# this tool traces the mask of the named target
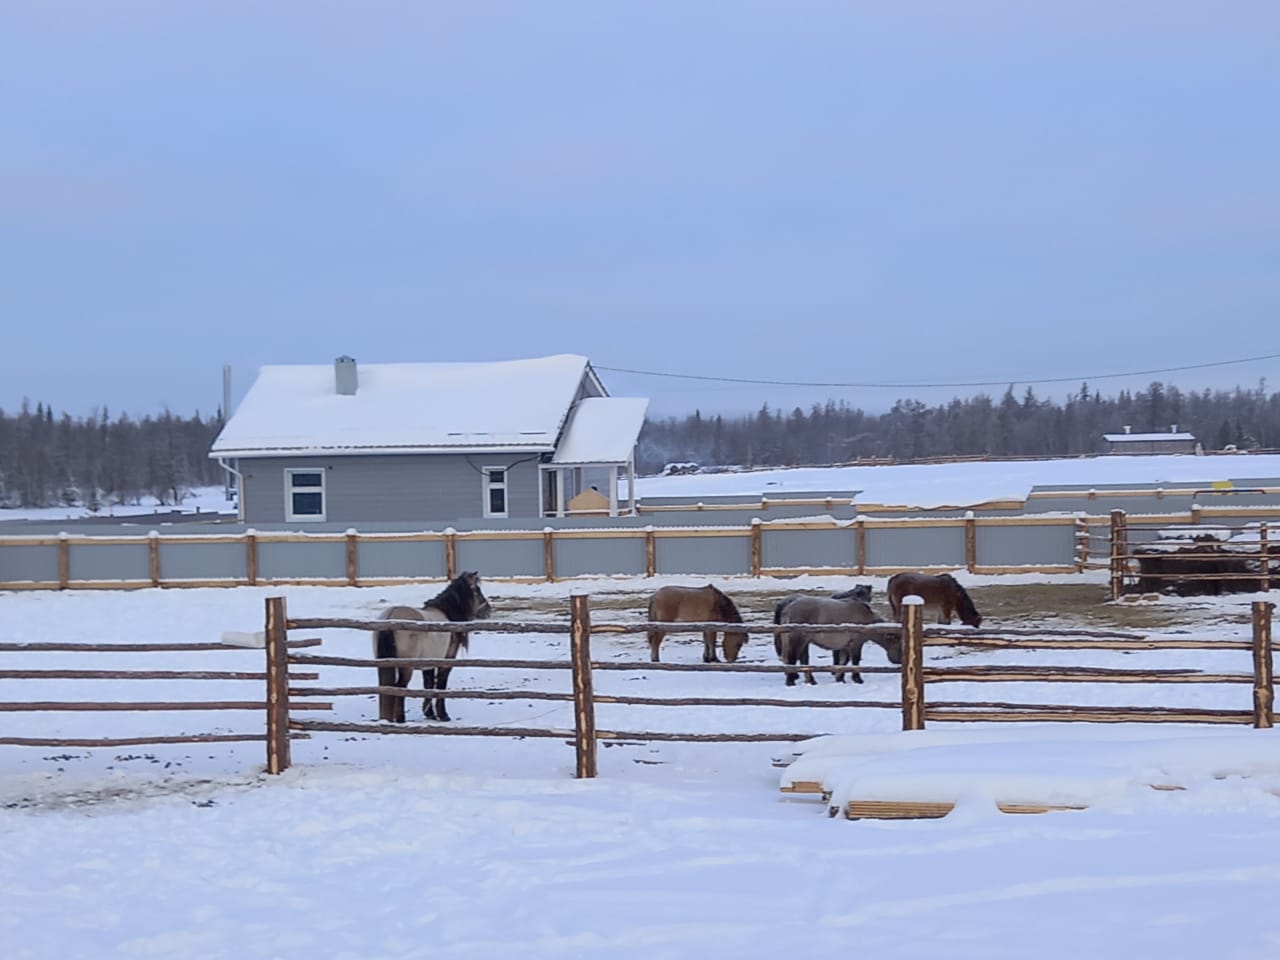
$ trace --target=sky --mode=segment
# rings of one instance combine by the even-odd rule
[[[874,412],[905,396],[933,403],[1008,387],[1057,397],[1087,381],[1105,393],[1161,380],[1186,390],[1254,385],[1271,376],[1280,349],[1268,335],[1280,296],[1280,77],[1273,67],[1280,12],[1269,2],[939,2],[656,3],[643,5],[450,3],[99,4],[73,1],[0,7],[0,311],[7,334],[0,362],[0,409],[40,401],[69,412],[210,413],[222,403],[222,367],[231,367],[233,407],[264,363],[504,360],[566,352],[588,355],[613,395],[651,397],[651,416],[795,407],[835,398]]]
[[[864,671],[864,684],[785,685],[777,674],[711,672],[696,635],[665,638],[662,660],[694,665],[695,673],[650,670],[642,635],[593,635],[592,659],[641,669],[595,671],[595,694],[729,699],[730,705],[598,705],[598,730],[837,734],[808,744],[609,741],[598,750],[599,777],[575,780],[572,739],[318,733],[292,744],[293,767],[277,778],[263,775],[263,743],[145,744],[113,748],[0,746],[0,922],[9,959],[166,956],[205,960],[349,958],[703,958],[850,957],[851,951],[896,958],[1267,957],[1280,933],[1274,902],[1280,878],[1280,772],[1273,730],[1177,725],[934,724],[906,735],[898,708],[795,708],[734,704],[735,699],[895,702],[899,676]],[[198,642],[261,628],[265,596],[285,595],[290,616],[371,619],[389,604],[421,602],[423,584],[398,587],[268,587],[1,593],[0,612],[9,642],[84,642],[87,623],[97,644]],[[926,689],[926,698],[1250,709],[1250,684],[1001,684],[951,683]],[[144,737],[184,732],[261,733],[262,712],[27,711],[9,714],[6,737]],[[1072,665],[1249,674],[1248,650],[972,651],[927,647],[928,662],[944,666]],[[261,700],[261,680],[52,679],[47,676],[0,679],[3,701]],[[595,623],[640,622],[653,581],[610,578],[561,584],[484,582],[496,616],[563,623],[569,593],[588,593]],[[262,650],[64,654],[3,650],[5,669],[262,671]],[[1250,595],[1162,599],[1145,607],[1171,624],[1160,636],[1215,641],[1247,637]],[[572,703],[483,697],[455,700],[450,726],[573,728]],[[830,819],[819,795],[782,793],[781,785],[814,778],[833,792],[833,801],[885,799],[956,803],[944,819],[911,821]],[[451,674],[451,691],[568,691],[565,671],[475,667],[463,661]],[[477,634],[467,657],[564,662],[563,635],[491,632]],[[760,625],[777,597],[793,589],[831,590],[847,577],[715,581]],[[1109,616],[1085,601],[993,623],[1066,630]],[[369,725],[377,715],[372,695],[333,696],[334,710],[295,716]],[[1103,571],[1082,576],[968,577],[970,586],[1074,584],[1103,593]],[[321,665],[302,688],[370,685],[372,668]],[[352,630],[326,630],[318,655],[368,657],[368,639]],[[997,813],[996,802],[1084,805],[1085,810],[1025,816]],[[772,646],[753,634],[741,660],[776,664]],[[869,644],[863,667],[887,667],[882,651]],[[870,578],[884,610],[884,578]]]

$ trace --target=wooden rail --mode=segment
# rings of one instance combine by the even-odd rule
[[[101,713],[101,714],[247,711],[262,714],[268,707],[267,699],[219,700],[103,700],[66,698],[55,700],[17,700],[0,702],[0,713]],[[263,690],[269,671],[216,670],[208,669],[78,668],[43,667],[39,668],[0,668],[0,680],[145,681],[242,681],[255,683],[255,692]],[[41,747],[114,748],[145,745],[250,742],[266,742],[265,732],[164,734],[130,736],[0,736],[0,745]],[[237,652],[244,654],[250,647],[214,642],[97,644],[73,642],[1,642],[0,653],[95,653],[118,654]],[[299,650],[320,645],[319,638],[299,638],[287,642],[290,649]],[[294,670],[286,679],[296,682],[317,680],[319,674]],[[333,704],[323,701],[297,705],[302,710],[330,710]],[[289,739],[308,737],[304,732],[289,733]]]
[[[1248,641],[1171,640],[1134,642],[1115,639],[1088,641],[1033,637],[1016,641],[957,633],[950,643],[957,647],[985,648],[1127,650],[1132,649],[1253,651],[1253,668],[1250,674],[1154,669],[1121,669],[1075,666],[926,666],[923,657],[924,645],[913,622],[911,607],[905,607],[902,672],[904,729],[922,729],[927,721],[964,722],[982,721],[1091,722],[1103,723],[1138,722],[1251,723],[1258,728],[1270,728],[1274,723],[1271,628],[1273,603],[1258,600],[1251,604],[1252,639]],[[1226,710],[1140,706],[1085,706],[997,701],[926,701],[928,685],[953,682],[981,683],[1004,682],[1067,683],[1250,684],[1253,692],[1252,710]]]

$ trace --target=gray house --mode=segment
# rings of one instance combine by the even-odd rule
[[[634,450],[649,401],[643,398],[611,398],[586,358],[575,355],[501,362],[357,364],[351,357],[340,357],[331,365],[266,365],[212,446],[210,456],[234,476],[239,492],[240,521],[255,524],[445,523],[473,519],[530,519],[571,514],[575,502],[587,502],[594,514],[634,514]],[[621,503],[618,492],[620,478],[626,477],[626,494]]]
[[[1178,432],[1178,424],[1172,424],[1169,433],[1133,433],[1128,425],[1124,426],[1122,434],[1104,434],[1103,439],[1106,444],[1106,453],[1127,455],[1140,454],[1194,454],[1201,451],[1194,435],[1186,432]]]

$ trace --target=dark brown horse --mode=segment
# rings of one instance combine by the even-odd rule
[[[895,617],[901,621],[902,598],[913,595],[923,598],[926,607],[938,607],[938,622],[948,624],[957,613],[962,623],[975,628],[981,625],[982,619],[967,591],[949,574],[932,575],[921,573],[899,573],[891,577],[887,585],[887,594],[891,609]]]
[[[665,586],[657,590],[651,598],[648,607],[648,619],[651,623],[668,622],[743,623],[742,617],[732,600],[711,584],[703,587]],[[745,632],[724,631],[723,648],[726,662],[735,662],[748,636]],[[717,662],[715,646],[716,630],[703,631],[703,662]],[[660,643],[668,631],[651,627],[648,632],[651,660],[658,663]]]

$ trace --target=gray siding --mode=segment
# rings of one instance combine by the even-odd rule
[[[536,519],[540,513],[538,495],[538,454],[467,454],[267,458],[241,461],[242,491],[245,521],[251,525],[275,525],[285,523],[285,469],[310,468],[325,471],[325,526],[389,522],[411,525],[482,519],[484,503],[483,467],[508,467],[508,512],[511,518]]]

